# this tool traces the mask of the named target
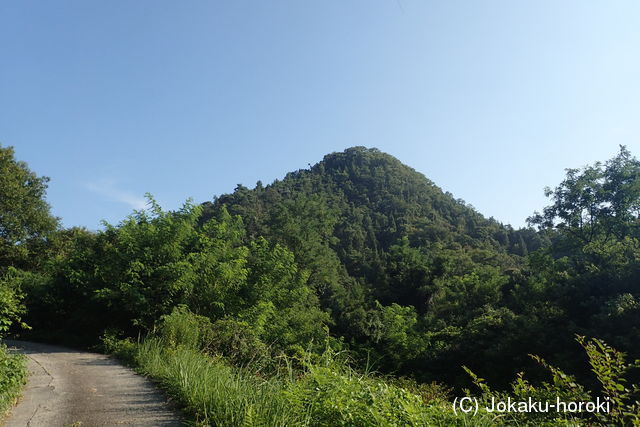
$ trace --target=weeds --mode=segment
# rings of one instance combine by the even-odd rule
[[[19,396],[22,388],[26,382],[27,377],[27,373],[24,356],[16,354],[8,354],[5,344],[0,344],[0,419],[13,405]]]

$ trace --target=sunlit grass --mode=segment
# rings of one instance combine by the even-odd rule
[[[374,376],[357,372],[330,355],[300,370],[284,369],[280,372],[265,377],[251,368],[231,366],[226,361],[183,346],[168,347],[160,338],[150,338],[139,344],[134,344],[133,360],[141,372],[157,380],[163,387],[198,425],[228,426],[401,426],[451,425],[468,426],[495,425],[495,418],[480,413],[477,417],[455,415],[449,402],[441,398],[426,403],[421,396]]]
[[[159,339],[148,339],[139,345],[135,358],[138,365],[144,373],[158,380],[171,395],[183,406],[186,412],[194,416],[197,421],[209,425],[232,426],[254,425],[285,426],[306,424],[304,417],[292,410],[284,393],[285,386],[279,378],[261,379],[243,369],[228,366],[221,360],[207,356],[196,350],[183,347],[166,348]]]

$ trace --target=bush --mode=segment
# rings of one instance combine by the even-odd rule
[[[24,279],[29,277],[29,273],[23,272],[12,267],[9,267],[6,273],[0,279],[0,338],[8,331],[14,323],[19,325],[24,328],[28,328],[28,326],[22,322],[21,317],[26,311],[22,301],[24,296],[21,290],[21,283]]]
[[[222,356],[234,364],[239,365],[244,365],[265,359],[269,354],[267,346],[259,339],[253,327],[246,322],[229,318],[219,320],[213,323],[206,317],[192,313],[187,307],[181,306],[174,309],[171,314],[163,316],[155,334],[168,347],[172,348],[180,346],[190,349],[202,351],[213,356]]]
[[[423,395],[399,386],[383,378],[357,372],[349,367],[344,360],[327,351],[319,363],[307,364],[307,371],[291,384],[287,392],[292,406],[308,416],[310,426],[413,426],[440,425],[487,425],[493,423],[493,417],[482,413],[473,418],[465,414],[456,415],[452,410],[451,403],[441,398],[448,393],[443,387],[434,385],[430,388],[426,386],[421,390],[428,393]],[[422,388],[406,378],[405,383],[410,385],[415,391]],[[424,400],[428,395],[429,401]]]
[[[552,381],[535,386],[524,378],[524,373],[520,373],[511,385],[511,393],[493,391],[484,381],[466,367],[465,369],[482,392],[481,401],[488,406],[491,399],[504,402],[510,399],[517,401],[527,401],[530,397],[533,401],[544,402],[555,402],[557,399],[562,402],[595,402],[597,397],[609,399],[612,404],[608,413],[597,413],[581,412],[561,414],[556,411],[524,413],[513,412],[504,414],[508,422],[516,424],[543,424],[570,423],[574,424],[584,422],[605,425],[640,425],[640,386],[634,384],[627,386],[627,376],[631,370],[640,368],[640,360],[633,363],[626,363],[625,354],[614,349],[598,339],[587,340],[579,335],[576,339],[586,352],[593,372],[602,387],[599,395],[595,395],[576,381],[575,377],[549,364],[537,355],[530,356],[551,374]]]
[[[27,376],[27,372],[25,364],[26,358],[21,355],[12,355],[7,352],[5,345],[0,344],[0,418],[13,404],[18,397],[22,387],[26,382]]]
[[[163,342],[166,346],[173,347],[182,346],[190,349],[199,350],[204,350],[208,348],[212,345],[213,337],[212,324],[209,318],[192,313],[186,306],[179,306],[174,308],[171,314],[162,316],[156,334]]]
[[[124,339],[120,338],[121,333],[113,330],[108,330],[101,338],[101,345],[98,346],[98,351],[102,351],[108,354],[112,354],[125,363],[129,365],[135,365],[135,357],[137,350],[136,344],[128,337]]]
[[[269,354],[267,346],[260,340],[253,329],[248,323],[231,319],[224,319],[215,322],[212,331],[212,339],[210,345],[207,349],[209,353],[223,356],[234,364],[239,365],[243,365],[264,360]]]

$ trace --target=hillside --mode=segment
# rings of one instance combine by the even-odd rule
[[[374,148],[354,147],[341,152],[326,155],[323,160],[310,168],[289,173],[285,178],[265,187],[259,181],[253,191],[239,184],[234,193],[220,196],[211,203],[205,203],[205,217],[209,217],[218,206],[226,205],[230,213],[241,215],[245,220],[247,227],[254,235],[264,232],[274,225],[270,220],[277,205],[283,203],[287,205],[295,204],[302,197],[324,202],[325,208],[332,212],[336,225],[333,235],[341,241],[340,247],[356,245],[356,249],[374,248],[386,251],[402,237],[410,236],[412,245],[426,245],[438,242],[466,246],[505,249],[514,254],[525,255],[530,250],[538,249],[542,243],[533,233],[518,233],[492,219],[486,219],[471,206],[443,191],[423,175],[403,164],[397,159]],[[304,209],[314,210],[312,206],[296,206],[297,210]]]
[[[235,191],[204,204],[203,221],[219,216],[223,209],[244,219],[248,240],[261,236],[284,245],[294,253],[298,264],[311,273],[306,283],[320,295],[323,308],[333,316],[332,332],[366,354],[373,350],[385,370],[415,371],[415,366],[443,357],[442,349],[450,347],[451,343],[425,342],[424,330],[440,331],[439,323],[461,331],[471,321],[485,315],[489,307],[502,305],[502,289],[523,264],[522,256],[545,245],[545,240],[533,230],[516,230],[484,217],[470,206],[442,190],[424,176],[393,157],[374,149],[355,147],[340,153],[331,153],[311,168],[287,174],[283,180],[264,186],[259,182],[253,190],[239,185]],[[390,317],[400,315],[403,320],[393,327],[387,324]],[[425,357],[425,346],[441,347],[437,352]]]

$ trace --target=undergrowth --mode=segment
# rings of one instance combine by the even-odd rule
[[[105,349],[133,365],[142,373],[156,380],[193,420],[198,425],[227,426],[406,426],[449,425],[472,426],[491,425],[495,417],[485,413],[474,416],[454,413],[447,398],[450,390],[438,384],[420,385],[408,379],[396,380],[357,371],[351,368],[345,355],[327,348],[323,355],[308,354],[276,357],[269,363],[256,359],[242,365],[233,365],[228,361],[234,358],[208,352],[211,347],[202,341],[209,335],[198,330],[193,320],[182,311],[165,317],[156,335],[137,343],[108,336],[104,337]]]
[[[23,386],[26,382],[27,372],[24,356],[16,354],[9,354],[5,345],[0,343],[0,421],[13,405],[19,396]]]
[[[164,317],[155,334],[139,343],[107,336],[103,340],[107,350],[130,362],[141,372],[155,379],[176,400],[198,425],[231,426],[447,426],[518,425],[640,425],[640,386],[628,383],[628,373],[640,366],[640,361],[626,363],[624,354],[596,339],[576,338],[586,352],[592,371],[602,387],[599,393],[578,384],[574,377],[549,364],[538,356],[530,356],[549,372],[552,381],[534,385],[525,379],[524,373],[518,374],[509,391],[495,391],[473,372],[464,367],[479,390],[479,395],[466,390],[465,395],[476,401],[476,412],[454,411],[451,389],[437,383],[419,384],[410,379],[385,377],[352,369],[346,354],[328,347],[323,354],[304,353],[293,356],[279,355],[266,362],[257,358],[238,365],[232,354],[220,354],[220,346],[211,343],[210,324],[184,310],[177,310],[172,314]],[[592,402],[599,397],[611,402],[610,411],[603,413],[544,411],[540,412],[490,411],[493,402],[524,401],[553,402]]]

